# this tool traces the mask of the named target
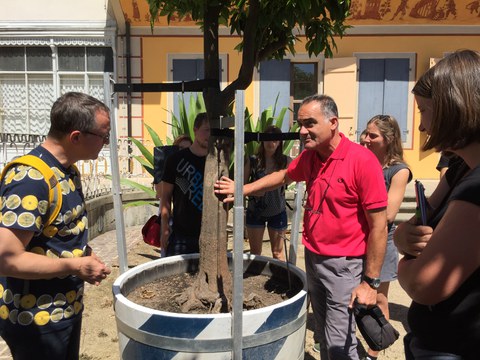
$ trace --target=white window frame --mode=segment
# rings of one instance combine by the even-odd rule
[[[62,94],[60,82],[60,76],[77,76],[83,78],[83,87],[82,91],[86,93],[90,93],[90,76],[102,76],[103,82],[105,85],[105,78],[110,73],[105,73],[101,71],[88,71],[87,66],[87,50],[88,45],[75,45],[71,47],[84,48],[85,71],[60,71],[58,68],[58,47],[66,47],[62,45],[49,45],[52,51],[51,55],[52,63],[52,70],[46,71],[31,71],[27,70],[27,56],[26,49],[35,47],[31,45],[22,45],[19,46],[25,51],[23,51],[25,70],[21,71],[0,71],[0,76],[5,75],[16,75],[23,76],[27,90],[25,95],[27,107],[24,111],[25,113],[27,125],[27,133],[31,133],[31,122],[29,118],[29,113],[28,109],[30,104],[28,99],[29,75],[46,75],[51,76],[54,96],[52,100],[52,104]],[[103,93],[103,99],[99,99],[104,102],[108,103],[105,98],[106,92],[104,88]],[[42,45],[42,47],[47,47],[46,45]],[[45,134],[37,134],[40,135],[47,135]],[[2,126],[2,132],[4,129]]]

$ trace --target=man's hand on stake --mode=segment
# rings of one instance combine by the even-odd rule
[[[215,182],[214,186],[215,190],[214,189],[215,194],[220,195],[226,195],[226,196],[223,200],[224,203],[229,203],[234,201],[234,197],[233,197],[235,186],[235,182],[229,178],[223,175],[220,179]]]

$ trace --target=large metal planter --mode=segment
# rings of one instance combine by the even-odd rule
[[[198,253],[156,260],[136,267],[122,274],[113,284],[114,304],[118,333],[121,359],[209,359],[232,359],[232,340],[231,336],[232,320],[231,314],[183,314],[160,311],[141,306],[132,302],[125,297],[132,290],[144,284],[163,277],[198,269]],[[306,278],[304,272],[293,265],[289,265],[291,282],[300,285],[301,291],[291,298],[275,305],[243,312],[243,359],[304,359],[307,306],[307,293]],[[281,272],[286,276],[286,264],[281,261],[261,256],[244,255],[243,265],[244,271],[269,275]]]

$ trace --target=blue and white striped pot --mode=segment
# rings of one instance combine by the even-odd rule
[[[137,287],[160,278],[185,272],[198,268],[198,254],[190,254],[159,259],[134,267],[118,277],[113,285],[114,305],[119,337],[120,355],[121,359],[135,360],[160,359],[189,359],[204,360],[232,359],[232,317],[230,313],[214,314],[184,314],[159,311],[136,304],[126,298],[127,294]],[[304,358],[307,311],[307,287],[305,273],[297,267],[289,265],[291,283],[296,284],[301,290],[294,296],[280,303],[259,309],[243,311],[242,359],[286,359],[291,360]],[[282,273],[286,276],[286,263],[267,257],[244,254],[243,268],[267,275]]]

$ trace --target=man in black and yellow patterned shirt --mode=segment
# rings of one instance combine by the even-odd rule
[[[103,146],[109,142],[110,121],[108,107],[93,97],[79,93],[66,93],[55,102],[51,111],[51,127],[45,142],[30,153],[42,159],[54,172],[62,190],[62,206],[56,220],[48,226],[47,221],[49,213],[48,188],[42,173],[32,167],[24,165],[11,165],[0,185],[0,334],[8,344],[14,359],[78,359],[83,301],[84,281],[97,285],[110,273],[110,269],[95,256],[88,245],[88,224],[85,204],[79,175],[72,165],[79,160],[96,159]]]

